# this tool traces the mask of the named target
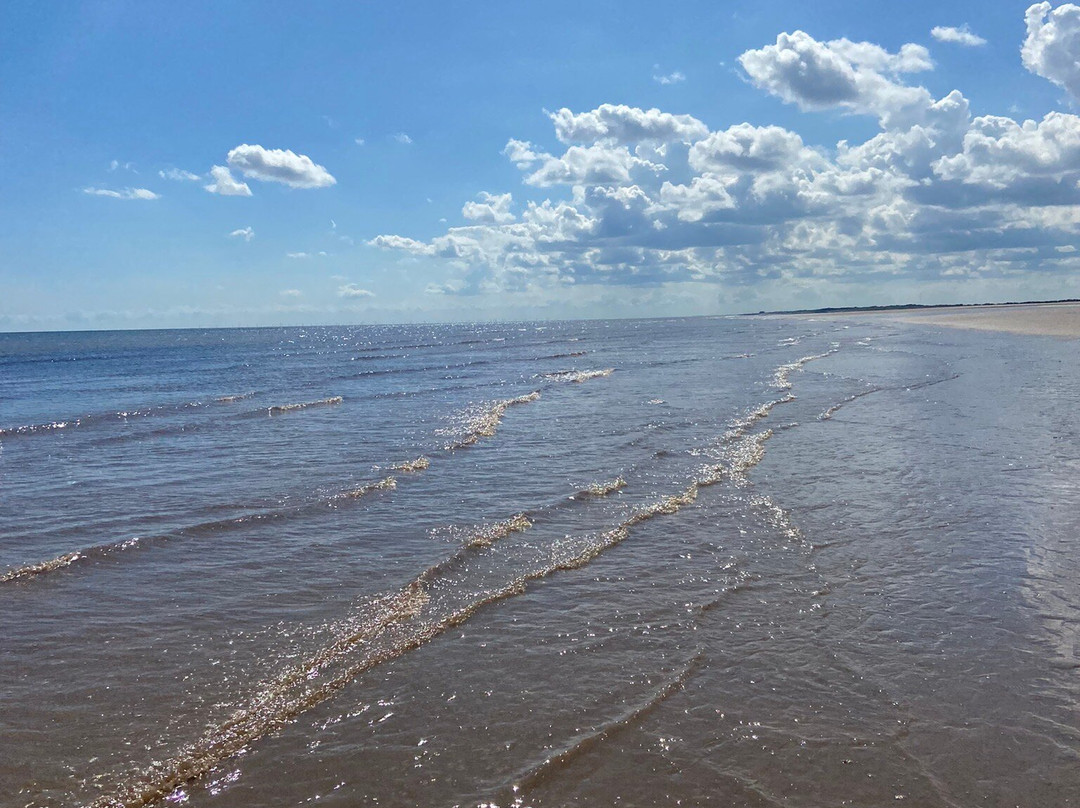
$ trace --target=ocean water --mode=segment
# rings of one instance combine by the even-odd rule
[[[701,806],[1064,806],[1080,804],[1080,389],[1075,342],[847,319],[696,318],[679,320],[0,335],[0,806]]]

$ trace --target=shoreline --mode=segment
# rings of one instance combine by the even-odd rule
[[[1039,336],[1050,336],[1064,338],[1080,338],[1080,302],[1048,302],[1044,303],[1017,303],[971,306],[953,306],[902,308],[883,310],[857,310],[781,315],[802,318],[859,318],[877,321],[887,321]]]

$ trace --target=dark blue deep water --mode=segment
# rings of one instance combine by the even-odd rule
[[[882,806],[1063,806],[1080,804],[1080,385],[1075,342],[848,318],[701,318],[677,320],[0,335],[0,805],[377,806]]]

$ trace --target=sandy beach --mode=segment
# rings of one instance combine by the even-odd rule
[[[883,319],[901,322],[980,330],[998,331],[1021,334],[1075,338],[1080,337],[1080,303],[1026,303],[967,307],[949,306],[921,309],[906,309],[875,312],[855,312],[827,315],[832,316],[857,316],[879,320]]]

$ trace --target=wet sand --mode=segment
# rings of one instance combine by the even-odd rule
[[[839,316],[858,316],[877,320],[886,319],[901,322],[1024,334],[1076,338],[1080,337],[1080,303],[1035,303],[969,307],[940,307],[924,309],[893,310],[881,312],[857,312],[845,313]]]

